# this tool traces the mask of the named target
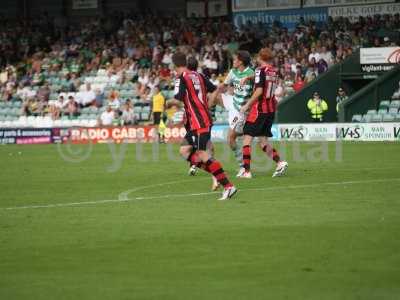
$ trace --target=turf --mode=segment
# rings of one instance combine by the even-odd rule
[[[291,164],[287,177],[271,179],[272,169],[266,170],[267,161],[259,151],[255,156],[255,178],[247,181],[232,180],[241,189],[236,198],[226,202],[215,201],[220,194],[209,194],[210,179],[204,174],[189,178],[186,174],[188,166],[177,158],[177,146],[161,145],[158,150],[150,145],[42,146],[0,146],[0,299],[298,299],[400,299],[400,143],[391,143],[301,144],[278,144]],[[216,155],[223,158],[224,165],[232,178],[236,170],[234,160],[225,155],[225,147],[218,145]],[[123,191],[130,201],[115,202]]]

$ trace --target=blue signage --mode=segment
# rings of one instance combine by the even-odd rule
[[[290,9],[280,10],[251,11],[236,12],[233,14],[233,18],[235,26],[239,28],[240,26],[245,25],[249,22],[255,24],[259,23],[270,24],[277,21],[283,26],[290,30],[295,28],[298,24],[302,17],[306,22],[312,20],[318,23],[323,23],[327,21],[328,17],[328,7],[318,7],[316,8]]]

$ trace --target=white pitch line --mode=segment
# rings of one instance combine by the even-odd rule
[[[126,200],[119,199],[103,200],[93,201],[77,202],[65,203],[42,205],[21,206],[2,208],[0,210],[19,210],[30,209],[51,208],[70,207],[86,205],[95,205],[99,204],[110,203],[129,202],[137,200],[149,200],[156,199],[173,198],[192,197],[209,195],[221,193],[219,192],[205,192],[203,193],[175,194],[159,195],[160,196],[137,197],[130,199],[124,199]],[[239,189],[239,191],[272,191],[276,190],[297,189],[310,188],[314,187],[318,187],[322,185],[328,186],[332,185],[334,186],[371,183],[388,182],[396,181],[400,181],[400,178],[389,178],[387,179],[379,179],[365,180],[353,181],[331,182],[320,183],[299,185],[293,185],[274,187],[257,188]],[[169,183],[154,185],[156,186],[172,184],[177,182]],[[148,189],[155,186],[147,186]],[[188,182],[187,181],[180,181],[182,182]]]

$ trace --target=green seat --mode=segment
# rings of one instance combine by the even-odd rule
[[[400,107],[400,100],[395,100],[391,102],[389,107],[391,108],[395,108],[399,109]]]
[[[385,114],[387,115],[383,115],[383,122],[393,122],[395,119],[394,115],[390,114]]]
[[[13,103],[14,108],[18,108],[22,107],[22,102],[21,101],[17,101]]]
[[[376,115],[372,115],[371,120],[371,122],[376,122],[374,123],[378,122],[382,122],[383,118],[383,115],[379,114],[374,114]]]
[[[398,108],[392,107],[389,108],[389,113],[394,115],[398,113]]]
[[[395,115],[394,116],[394,121],[399,122],[400,122],[400,112]]]
[[[150,112],[148,111],[143,111],[141,114],[141,120],[149,120],[150,116]]]
[[[356,114],[352,116],[352,122],[361,122],[362,119],[362,115],[358,114]]]
[[[375,115],[377,113],[376,110],[368,110],[367,113],[367,115]]]
[[[388,109],[386,108],[381,108],[378,110],[378,114],[383,115],[387,114],[388,113]]]
[[[372,114],[366,114],[362,116],[361,122],[366,123],[367,123],[371,122],[372,116]]]
[[[388,100],[382,100],[379,105],[379,109],[388,109],[390,104],[390,101]]]

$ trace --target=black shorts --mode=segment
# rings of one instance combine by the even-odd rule
[[[161,112],[153,112],[154,125],[159,125],[161,120]]]
[[[207,150],[207,146],[210,141],[211,137],[211,133],[210,132],[200,133],[195,133],[191,131],[187,131],[187,132],[181,144],[181,146],[192,146],[194,150],[200,150],[205,151]]]
[[[271,130],[274,119],[274,113],[260,113],[254,123],[248,122],[246,122],[243,129],[243,133],[244,135],[248,135],[254,137],[273,137]]]

